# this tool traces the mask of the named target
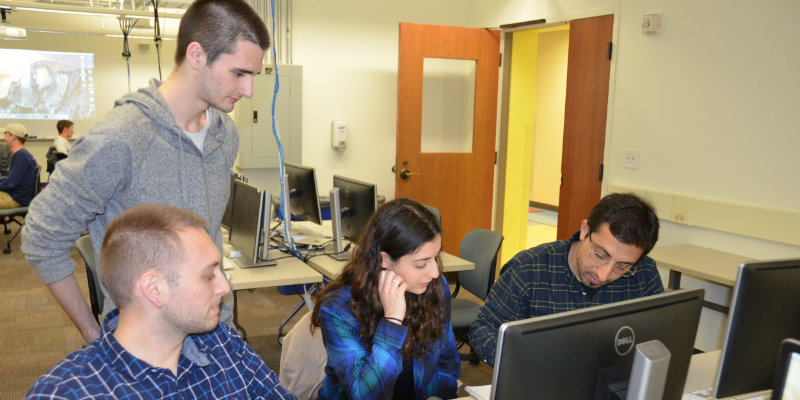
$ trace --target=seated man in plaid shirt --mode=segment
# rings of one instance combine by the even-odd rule
[[[494,284],[469,333],[469,343],[483,362],[494,366],[498,332],[501,323],[637,298],[664,292],[663,285],[654,260],[646,256],[658,239],[659,221],[651,205],[635,195],[615,193],[604,197],[592,210],[587,220],[583,220],[579,231],[566,240],[543,244],[521,252],[503,266],[498,280]]]
[[[196,213],[172,206],[145,204],[126,209],[108,224],[99,259],[99,275],[118,308],[105,317],[100,338],[66,357],[34,383],[27,395],[26,399],[81,399],[85,398],[150,399],[180,398],[193,399],[296,399],[279,385],[277,375],[267,367],[259,355],[229,325],[219,322],[221,298],[230,291],[230,286],[220,267],[220,254],[206,231],[207,223]]]

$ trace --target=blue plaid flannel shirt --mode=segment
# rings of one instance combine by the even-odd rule
[[[359,335],[360,326],[350,308],[351,286],[344,286],[323,298],[319,314],[323,339],[328,355],[328,361],[325,368],[326,376],[319,392],[319,399],[392,399],[394,384],[403,367],[401,350],[407,334],[407,327],[398,325],[383,319],[378,323],[371,351],[367,350]],[[441,277],[443,295],[445,299],[445,336],[435,342],[422,359],[413,358],[414,391],[418,399],[425,399],[434,395],[443,398],[455,398],[457,394],[457,382],[461,365],[450,322],[450,291],[445,278]]]
[[[118,323],[118,309],[107,315],[102,328],[101,337],[66,357],[36,381],[26,395],[26,399],[104,399],[113,398],[130,400],[143,399],[296,399],[293,395],[279,385],[277,375],[267,367],[259,355],[230,326],[220,323],[216,329],[210,332],[187,336],[184,342],[177,370],[177,377],[168,369],[154,367],[128,353],[112,335]]]

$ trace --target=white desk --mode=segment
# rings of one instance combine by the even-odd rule
[[[260,267],[242,268],[234,263],[234,269],[224,271],[227,275],[232,286],[232,292],[234,303],[233,323],[242,333],[242,338],[246,340],[247,332],[238,322],[238,304],[236,291],[241,290],[299,284],[317,283],[322,282],[322,275],[296,257],[288,255],[277,250],[269,251],[269,258],[276,260],[276,265]],[[223,243],[224,253],[230,253],[231,246],[227,243]],[[279,337],[283,327],[288,319],[279,327]]]
[[[687,244],[663,246],[655,246],[648,255],[656,261],[658,267],[669,269],[670,273],[668,287],[672,289],[679,289],[681,277],[684,272],[689,276],[723,286],[731,287],[735,285],[739,265],[744,262],[754,260],[747,257]],[[727,314],[730,309],[726,306],[704,301],[705,307]]]
[[[326,255],[319,255],[313,257],[308,260],[308,264],[313,268],[326,277],[332,280],[336,278],[340,274],[347,262],[334,259]],[[474,263],[442,251],[441,255],[443,267],[443,272],[453,272],[474,270],[475,266]]]
[[[269,255],[271,259],[276,259],[277,265],[273,266],[246,268],[240,268],[237,264],[234,269],[225,271],[228,275],[234,291],[259,288],[298,284],[317,283],[322,281],[322,275],[312,268],[296,257],[285,254],[278,251],[271,251]]]

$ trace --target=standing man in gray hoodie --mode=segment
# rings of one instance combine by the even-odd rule
[[[22,250],[58,302],[88,342],[98,338],[101,332],[80,290],[74,274],[76,266],[70,257],[70,251],[79,235],[88,228],[95,251],[101,248],[107,223],[125,209],[138,204],[155,203],[170,205],[193,211],[208,221],[208,233],[220,251],[222,247],[220,223],[229,195],[229,180],[238,149],[238,133],[234,122],[227,114],[241,97],[252,97],[254,75],[260,73],[264,54],[270,44],[266,26],[244,0],[197,0],[187,10],[180,22],[174,68],[163,83],[153,79],[147,87],[125,96],[116,102],[113,110],[76,141],[69,158],[62,161],[43,192],[31,203],[23,232]],[[223,304],[221,319],[229,322],[232,316],[231,299]],[[106,290],[105,314],[114,309]]]

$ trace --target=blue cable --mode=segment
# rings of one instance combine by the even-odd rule
[[[274,0],[270,0],[270,4],[272,20],[273,44],[272,48],[274,71],[274,87],[273,91],[271,112],[272,120],[272,131],[277,144],[280,163],[279,167],[280,195],[280,207],[282,214],[285,237],[285,239],[289,244],[289,248],[295,256],[302,259],[301,255],[294,245],[289,233],[289,225],[285,221],[290,221],[291,217],[290,210],[284,208],[284,204],[288,204],[284,200],[289,194],[284,192],[284,186],[285,174],[284,163],[285,159],[282,144],[279,137],[275,114],[276,106],[276,100],[280,85],[276,50],[277,44],[275,41],[275,11]]]

